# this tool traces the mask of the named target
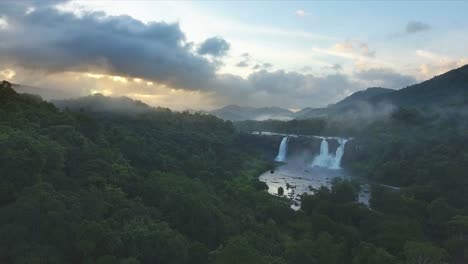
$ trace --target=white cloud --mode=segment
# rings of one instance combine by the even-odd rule
[[[0,17],[0,30],[4,30],[8,28],[9,26],[8,22],[6,18],[7,17],[1,16]]]
[[[300,17],[306,17],[304,16],[308,15],[308,13],[301,9],[297,10],[296,9],[295,14]]]
[[[367,57],[374,57],[375,55],[375,51],[371,51],[366,43],[361,42],[356,40],[345,40],[347,41],[336,43],[330,50],[340,53],[355,55],[359,55]]]
[[[416,55],[424,59],[423,63],[419,64],[419,73],[421,78],[425,79],[430,78],[436,75],[439,75],[446,72],[451,70],[462,66],[468,64],[468,57],[456,58],[451,57],[425,50],[416,50]]]
[[[390,68],[372,68],[356,72],[355,75],[357,77],[367,85],[365,86],[375,86],[396,89],[402,88],[414,84],[418,82],[413,76],[399,73]]]

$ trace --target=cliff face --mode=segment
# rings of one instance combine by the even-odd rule
[[[359,160],[364,158],[362,154],[363,154],[362,150],[363,148],[362,144],[357,140],[351,140],[347,142],[344,153],[343,155],[341,164],[343,168],[348,169],[351,164],[354,161]]]
[[[272,136],[261,135],[245,134],[241,136],[241,141],[244,146],[250,149],[255,150],[267,160],[273,161],[278,153],[278,149],[280,144],[283,137],[282,136],[270,135]]]

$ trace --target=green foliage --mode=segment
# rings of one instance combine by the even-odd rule
[[[216,254],[215,259],[213,263],[218,264],[267,264],[266,259],[263,258],[256,249],[251,246],[245,239],[241,238],[233,238],[227,242],[226,247],[222,248],[219,253]]]
[[[76,106],[76,111],[60,110],[34,96],[16,94],[5,81],[0,87],[0,263],[185,263],[189,264],[220,263],[317,263],[321,264],[412,263],[421,257],[439,263],[450,260],[454,263],[464,263],[468,258],[467,183],[466,128],[457,123],[457,129],[448,131],[440,127],[448,123],[428,124],[429,119],[412,110],[396,114],[389,120],[374,123],[366,133],[356,135],[346,148],[355,151],[352,157],[346,157],[346,166],[354,172],[374,180],[404,184],[408,187],[398,190],[375,185],[372,189],[371,209],[357,202],[359,188],[356,183],[344,180],[334,181],[331,188],[321,188],[312,195],[303,195],[301,211],[293,212],[285,199],[269,195],[257,176],[271,167],[246,141],[248,135],[236,132],[233,124],[208,115],[171,112],[166,109],[151,109],[140,105],[142,110],[134,113],[113,112],[105,107],[89,109]],[[246,131],[254,129],[303,134],[318,134],[331,127],[323,119],[285,122],[237,123],[237,128]],[[99,103],[106,103],[106,97],[99,97]]]
[[[431,244],[418,242],[412,242],[410,241],[405,244],[404,252],[406,259],[406,263],[414,263],[418,264],[431,263],[438,264],[447,263],[444,261],[445,257],[445,251],[439,248],[432,246]]]
[[[371,243],[361,242],[359,246],[356,250],[353,257],[352,264],[373,264],[377,263],[382,264],[392,264],[396,261],[395,257],[390,254],[384,249],[377,247]]]

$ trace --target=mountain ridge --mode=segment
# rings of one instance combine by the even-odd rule
[[[224,107],[207,112],[220,118],[229,120],[233,121],[254,120],[264,120],[271,119],[288,120],[293,118],[294,114],[293,112],[287,109],[275,106],[271,107],[262,107],[258,108],[254,107],[246,107],[232,104]]]
[[[465,103],[468,99],[468,65],[464,65],[456,69],[454,69],[419,83],[396,90],[379,87],[370,87],[356,92],[335,103],[323,108],[318,108],[306,107],[296,112],[276,106],[266,107],[241,106],[233,104],[225,106],[221,108],[209,111],[195,111],[204,114],[210,114],[222,119],[234,121],[255,120],[259,121],[270,119],[283,120],[298,119],[321,118],[329,116],[334,116],[349,112],[353,112],[359,114],[360,111],[371,111],[383,104],[395,107],[415,107],[436,106],[453,105]],[[21,93],[37,94],[46,99],[51,100],[60,107],[66,101],[68,106],[73,105],[73,101],[86,105],[91,100],[99,101],[99,97],[87,96],[74,99],[65,99],[65,92],[62,93],[58,90],[40,88],[26,85],[12,84],[12,88]],[[140,104],[135,103],[137,100],[130,101],[122,99],[124,97],[119,97],[119,99],[109,100],[116,105],[112,106],[119,111],[134,110],[138,112],[143,112],[147,110],[149,106],[139,101]],[[109,112],[111,108],[107,109],[101,109]],[[136,105],[136,109],[132,108]]]

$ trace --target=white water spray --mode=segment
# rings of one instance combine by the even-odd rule
[[[345,145],[348,140],[346,139],[339,138],[337,139],[339,143],[340,144],[335,153],[336,154],[330,154],[329,152],[329,148],[328,143],[326,138],[322,138],[322,140],[320,148],[320,152],[318,156],[316,156],[312,164],[312,167],[320,167],[337,170],[342,168],[340,166],[342,157],[344,153]]]
[[[287,136],[283,138],[280,144],[277,157],[276,156],[275,161],[280,162],[285,162],[286,160],[288,144],[288,138]]]

